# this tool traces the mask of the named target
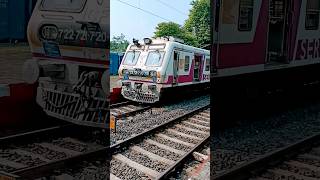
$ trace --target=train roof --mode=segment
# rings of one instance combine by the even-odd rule
[[[209,50],[196,47],[185,44],[184,45],[184,41],[180,39],[171,37],[162,37],[158,38],[144,38],[144,40],[143,41],[139,41],[134,39],[133,41],[139,42],[140,45],[148,45],[145,40],[149,39],[150,41],[151,39],[151,44],[168,44],[174,46],[175,46],[186,49],[192,49],[196,51],[203,52],[209,54],[210,54],[210,52]],[[136,44],[137,43],[133,43],[129,45],[131,46]]]

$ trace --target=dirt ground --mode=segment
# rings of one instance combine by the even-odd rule
[[[22,75],[22,70],[24,62],[28,59],[32,58],[29,47],[25,45],[9,46],[11,45],[0,45],[0,84],[8,84],[19,83],[23,82]]]

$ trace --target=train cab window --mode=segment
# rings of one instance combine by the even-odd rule
[[[319,25],[319,18],[320,8],[320,4],[319,0],[308,0],[307,2],[306,17],[305,26],[307,30],[317,30]]]
[[[87,0],[43,0],[40,7],[41,7],[41,10],[48,11],[55,11],[72,12],[81,12],[84,7]]]
[[[238,27],[239,31],[251,31],[252,27],[253,19],[253,5],[254,1],[252,0],[240,0],[239,8],[239,12]]]
[[[146,64],[144,65],[149,66],[159,66],[161,65],[164,54],[164,52],[162,51],[152,51],[150,52],[149,52],[146,62]]]
[[[190,56],[185,56],[185,62],[184,67],[184,71],[188,72],[189,70],[190,60]]]
[[[209,71],[210,69],[210,59],[208,58],[207,57],[206,62],[205,71]]]
[[[138,51],[129,51],[125,56],[125,58],[123,64],[125,65],[129,65],[133,66],[136,65],[137,62],[140,55],[140,52]]]

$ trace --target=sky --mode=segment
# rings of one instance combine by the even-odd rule
[[[133,38],[138,39],[142,39],[146,37],[153,37],[155,29],[158,23],[171,21],[179,24],[183,25],[188,16],[191,5],[192,0],[110,0],[110,31],[111,37],[120,35],[121,33],[125,35],[126,39],[131,43]],[[131,5],[137,7],[155,14],[155,16],[130,6]]]

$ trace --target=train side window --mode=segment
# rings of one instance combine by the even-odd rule
[[[308,30],[317,30],[319,25],[319,18],[320,8],[320,4],[319,0],[308,0],[307,2],[306,17],[305,24],[305,28]]]
[[[210,69],[210,59],[208,58],[207,57],[206,62],[205,71],[209,71]]]
[[[191,56],[185,56],[185,62],[184,67],[184,71],[188,72],[189,71],[190,57]]]
[[[238,26],[238,30],[241,31],[251,31],[253,22],[253,6],[254,1],[252,0],[240,0],[239,7],[239,13]]]
[[[41,4],[40,9],[46,11],[55,11],[70,12],[74,13],[77,12],[81,12],[83,9],[87,0],[78,0],[74,1],[70,0],[42,0]]]

